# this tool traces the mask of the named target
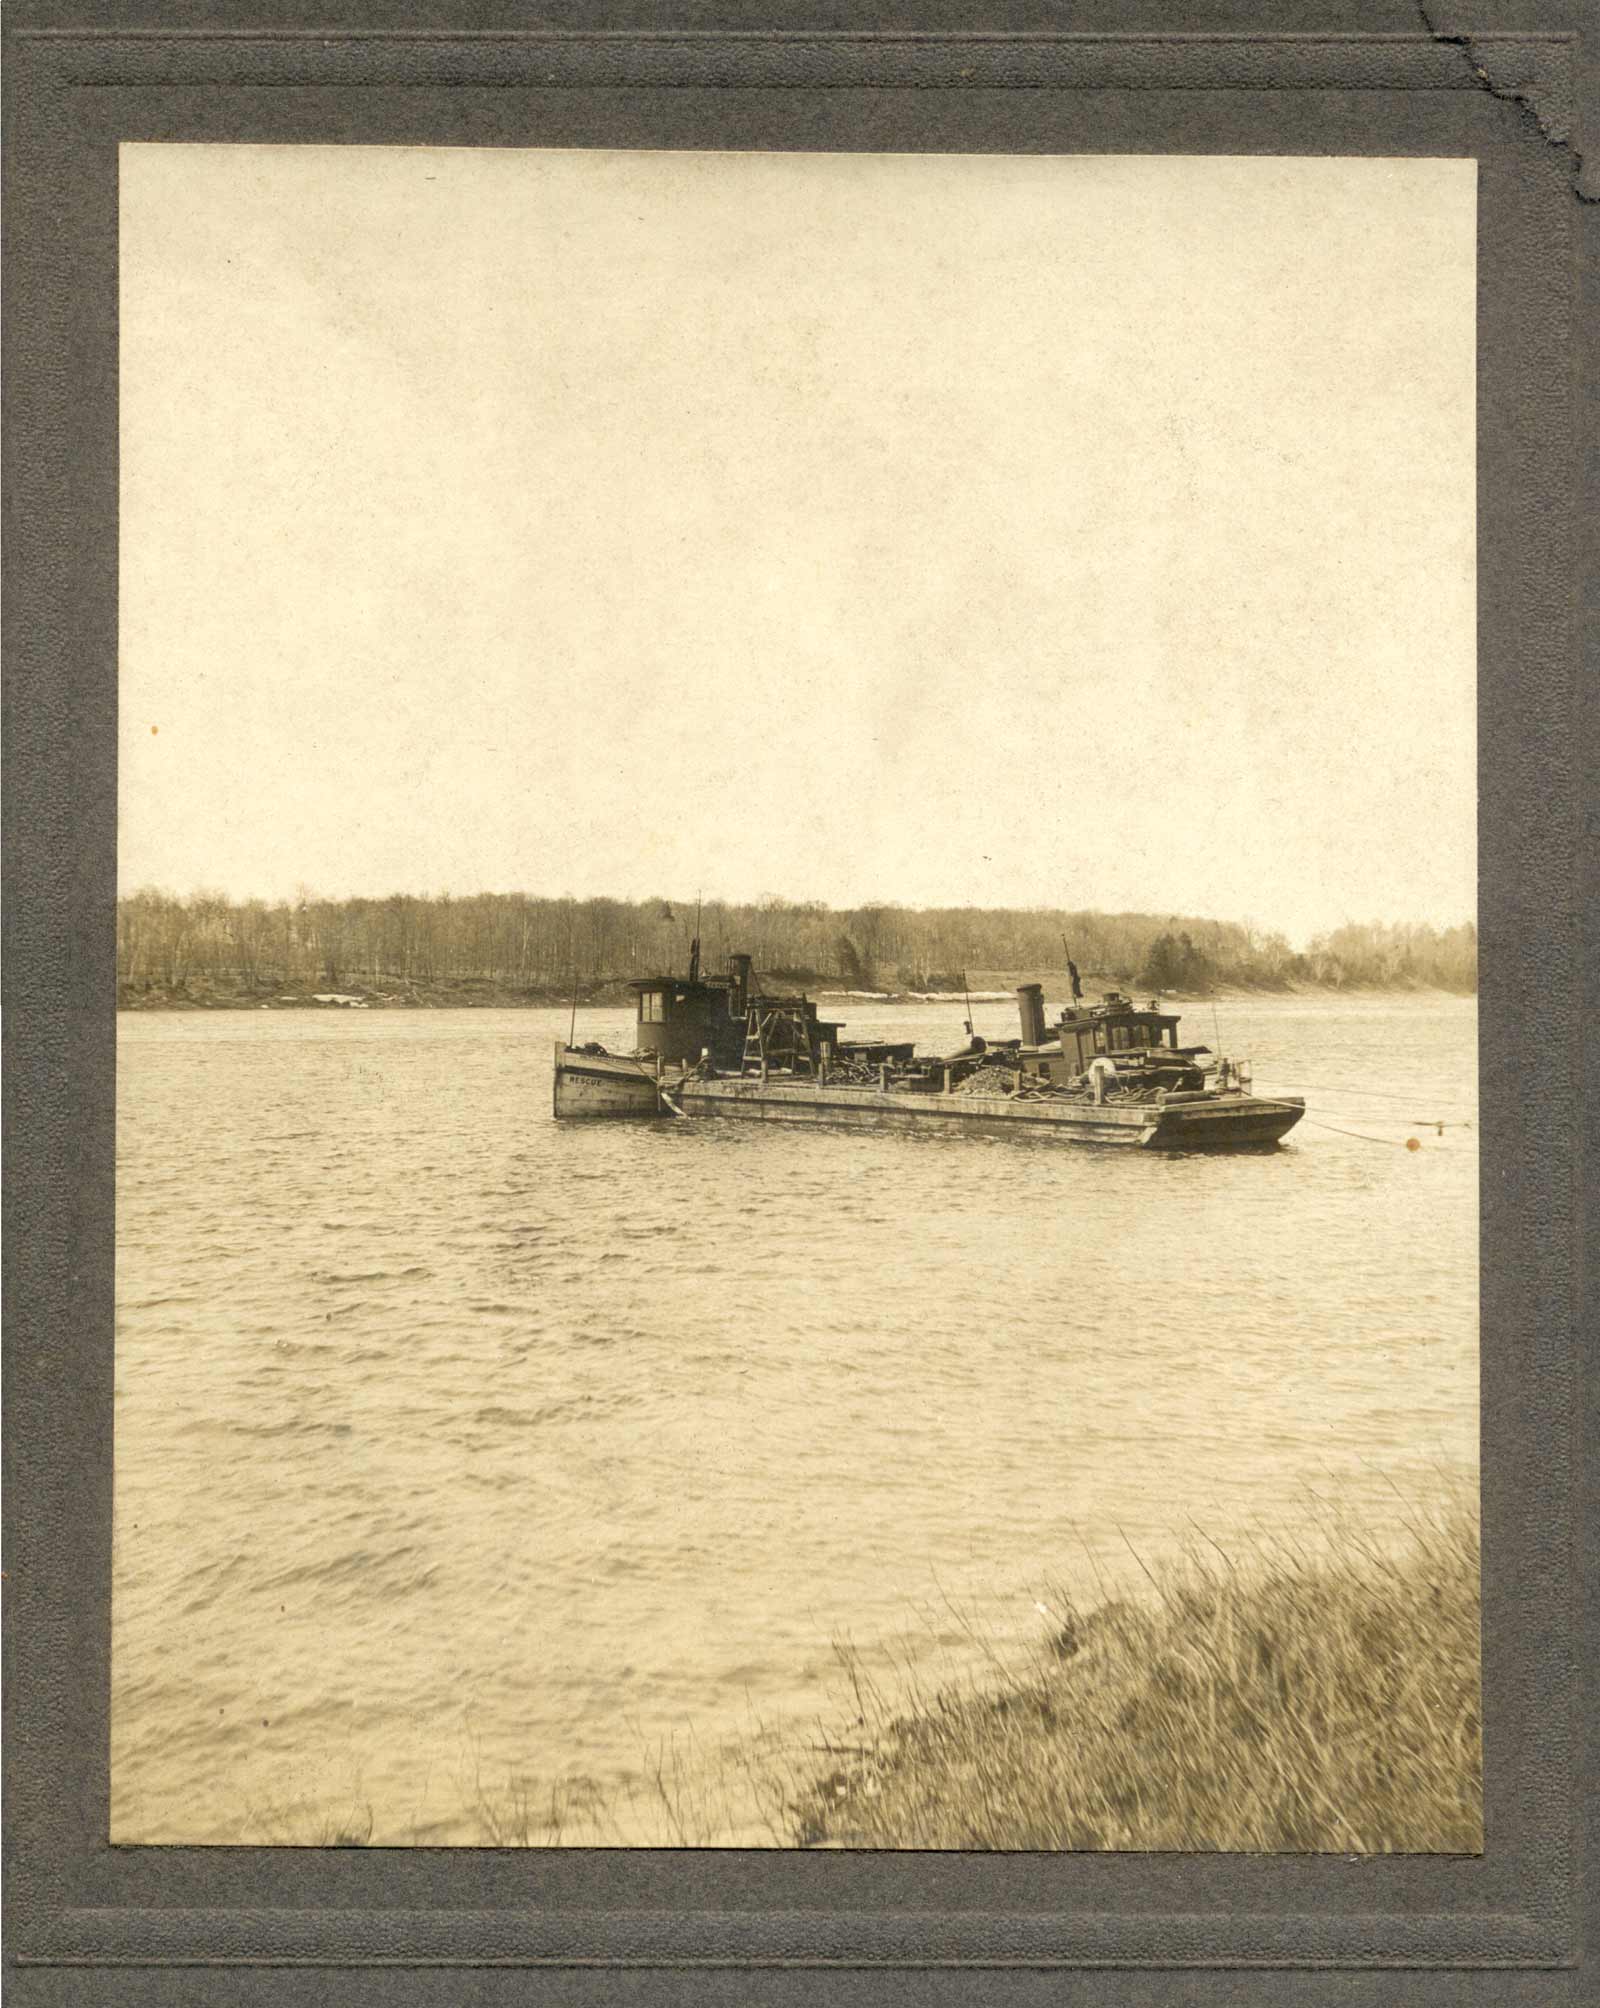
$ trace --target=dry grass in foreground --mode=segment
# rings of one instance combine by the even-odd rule
[[[1040,1662],[981,1690],[887,1697],[852,1667],[859,1713],[833,1743],[841,1762],[823,1778],[790,1777],[780,1790],[795,1844],[866,1848],[1472,1852],[1482,1849],[1478,1540],[1475,1502],[1460,1502],[1410,1526],[1407,1546],[1386,1554],[1344,1522],[1318,1554],[1285,1548],[1237,1562],[1217,1548],[1152,1578],[1148,1605],[1112,1602],[1086,1616],[1055,1600],[1060,1628]]]

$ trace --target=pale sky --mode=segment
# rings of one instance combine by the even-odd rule
[[[1350,918],[1459,922],[1475,912],[1474,167],[1472,161],[832,155],[136,145],[122,148],[121,883],[249,896],[446,891],[1076,907],[1205,913],[1306,936]]]

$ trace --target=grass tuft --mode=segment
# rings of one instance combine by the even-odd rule
[[[1346,1518],[1313,1553],[1289,1545],[1237,1561],[1212,1544],[1149,1576],[1151,1596],[1080,1612],[1063,1596],[1052,1598],[1052,1634],[1031,1663],[965,1690],[889,1697],[864,1679],[850,1650],[842,1652],[854,1702],[849,1753],[820,1774],[792,1773],[782,1787],[791,1844],[856,1848],[1478,1853],[1483,1841],[1479,1663],[1479,1555],[1475,1505],[1463,1500],[1409,1521],[1405,1544],[1385,1553]]]

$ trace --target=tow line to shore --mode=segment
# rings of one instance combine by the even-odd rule
[[[1352,1098],[1404,1106],[1413,1105],[1423,1098],[1419,1095],[1387,1093],[1381,1090],[1360,1087],[1351,1092],[1348,1083],[1341,1085],[1296,1079],[1292,1084],[1292,1089],[1334,1094],[1344,1097],[1349,1093]],[[1471,1106],[1476,1110],[1476,1103],[1463,1103],[1449,1096],[1440,1098],[1454,1106]],[[1279,1078],[1269,1069],[1266,1074],[1268,1080]],[[1281,1092],[1292,1091],[1286,1087]],[[1433,1126],[1431,1118],[1428,1126]]]
[[[1301,1120],[1306,1124],[1332,1133],[1374,1143],[1387,1145],[1398,1148],[1406,1148],[1405,1140],[1373,1136],[1369,1134],[1341,1128],[1304,1115]]]
[[[1406,1138],[1381,1137],[1339,1127],[1305,1115],[1302,1120],[1305,1124],[1336,1134],[1382,1145],[1414,1151],[1422,1148],[1421,1140],[1414,1135]],[[1419,1125],[1415,1127],[1443,1128],[1443,1126],[1431,1124]]]

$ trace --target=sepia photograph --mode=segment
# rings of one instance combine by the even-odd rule
[[[120,155],[116,1289],[110,1840],[121,1845],[1042,1850],[1474,1855],[1481,1853],[1475,162],[1469,158],[945,154],[123,143]]]

